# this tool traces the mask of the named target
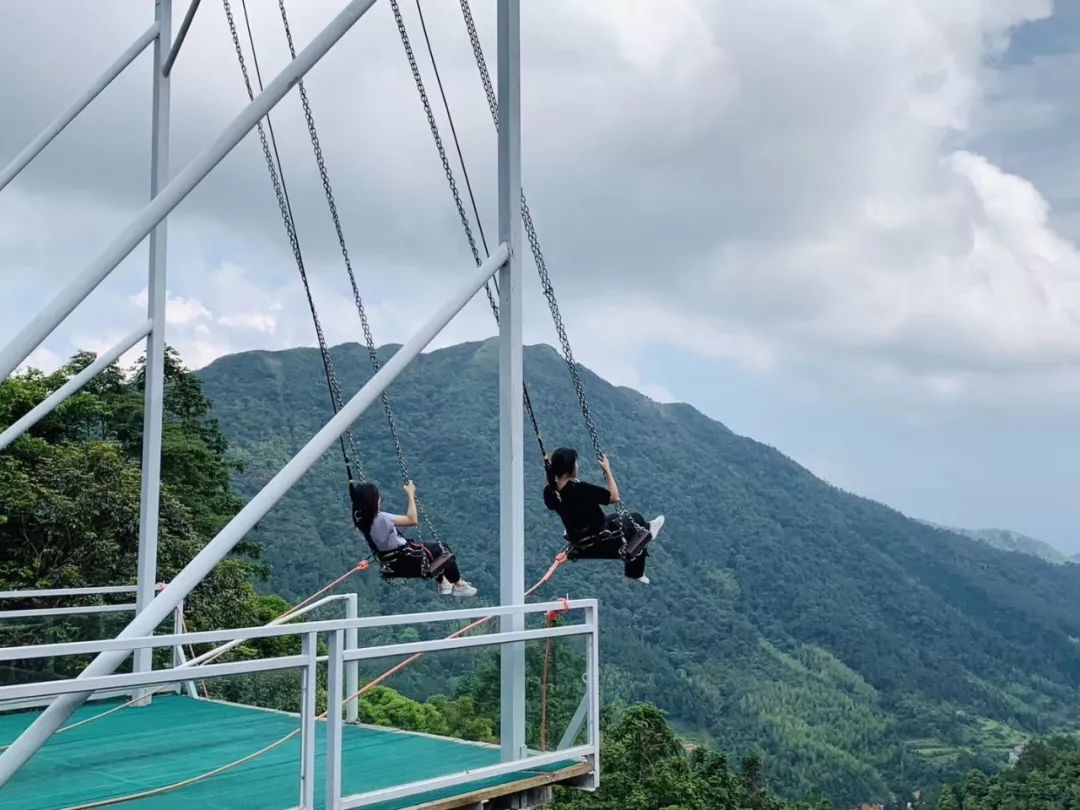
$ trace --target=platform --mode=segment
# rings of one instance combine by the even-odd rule
[[[91,724],[54,736],[0,793],[0,806],[7,810],[56,810],[143,791],[205,773],[254,752],[298,728],[300,718],[288,714],[179,696],[156,697],[149,708],[126,708]],[[358,793],[469,770],[499,763],[499,747],[401,731],[351,725],[344,728],[343,786],[347,793]],[[122,808],[201,808],[205,810],[275,810],[298,805],[297,782],[300,736],[246,764],[165,795],[113,805]],[[483,801],[578,778],[589,770],[589,765],[573,760],[371,806],[380,810],[425,806],[444,808],[478,805]],[[37,716],[33,711],[0,715],[0,744],[10,743]],[[316,778],[322,782],[325,725],[318,723]],[[98,703],[81,707],[73,722],[103,711],[109,706]],[[316,806],[323,808],[320,790]]]

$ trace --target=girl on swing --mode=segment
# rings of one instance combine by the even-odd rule
[[[552,455],[547,466],[547,485],[544,491],[545,506],[559,515],[565,527],[567,541],[581,558],[624,559],[624,571],[626,577],[649,585],[645,570],[647,552],[643,546],[657,536],[664,523],[662,515],[648,522],[638,512],[628,515],[606,514],[601,507],[620,502],[619,490],[606,456],[600,458],[600,466],[604,476],[606,488],[578,480],[578,452],[570,448],[559,448]],[[630,559],[623,558],[624,545],[642,533],[646,533],[640,552]]]
[[[416,502],[416,489],[413,481],[408,481],[404,487],[408,499],[406,515],[397,515],[381,510],[381,496],[377,486],[368,482],[350,486],[355,524],[378,553],[392,552],[407,547],[423,552],[430,563],[451,550],[443,544],[407,540],[398,530],[402,528],[416,526],[418,522],[418,510]],[[442,569],[437,578],[438,594],[459,597],[471,597],[477,595],[477,589],[462,579],[455,559],[451,558]],[[409,554],[394,560],[393,564],[396,577],[420,578],[425,575],[421,556]]]

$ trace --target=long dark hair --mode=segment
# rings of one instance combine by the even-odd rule
[[[573,474],[578,460],[578,452],[571,448],[558,448],[552,454],[546,466],[547,485],[544,491],[544,501],[547,508],[552,511],[556,511],[561,504],[561,499],[556,482],[559,477]]]
[[[354,523],[368,541],[372,542],[371,531],[374,520],[379,510],[380,491],[375,484],[368,482],[357,484],[350,483],[350,494],[352,503]]]

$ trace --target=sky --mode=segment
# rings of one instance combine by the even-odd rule
[[[1079,151],[1080,6],[1057,0],[592,0],[523,2],[523,179],[578,359],[608,379],[659,399],[687,401],[737,431],[774,446],[836,485],[942,525],[1013,528],[1075,553],[1080,547],[1080,180]],[[387,0],[380,0],[305,80],[352,261],[379,343],[403,341],[426,319],[471,260]],[[148,50],[0,195],[0,343],[10,338],[146,204],[149,185],[150,59]],[[168,339],[194,368],[230,352],[315,344],[313,331],[256,135],[252,132],[168,219]],[[153,21],[151,0],[1,0],[0,165],[7,162]],[[213,0],[202,4],[172,75],[170,170],[183,168],[237,114],[247,100],[223,9]],[[330,342],[362,339],[296,91],[273,114],[304,257]],[[495,231],[495,137],[457,3],[427,1],[422,5],[487,232]],[[147,253],[144,243],[29,359],[51,369],[78,349],[105,350],[145,318]],[[276,2],[248,2],[263,77],[269,80],[289,59]],[[302,48],[344,4],[343,0],[288,4],[296,44]],[[432,346],[491,336],[494,327],[481,299],[469,305]],[[526,341],[556,342],[537,282],[527,276]],[[430,95],[438,98],[414,2],[400,3]],[[486,52],[494,58],[494,3],[476,0],[474,11]],[[175,0],[174,29],[188,4]]]

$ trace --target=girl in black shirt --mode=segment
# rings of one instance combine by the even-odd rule
[[[548,467],[548,482],[544,492],[544,502],[548,509],[558,513],[565,527],[567,540],[578,558],[620,559],[626,541],[643,531],[647,532],[649,541],[657,535],[664,522],[664,516],[659,516],[649,523],[638,512],[626,516],[605,514],[602,507],[620,502],[618,487],[606,457],[601,458],[600,464],[607,486],[603,487],[578,480],[578,453],[572,448],[560,448],[552,454]],[[624,560],[624,570],[627,577],[648,585],[650,579],[644,574],[647,551],[643,549],[636,556]]]

